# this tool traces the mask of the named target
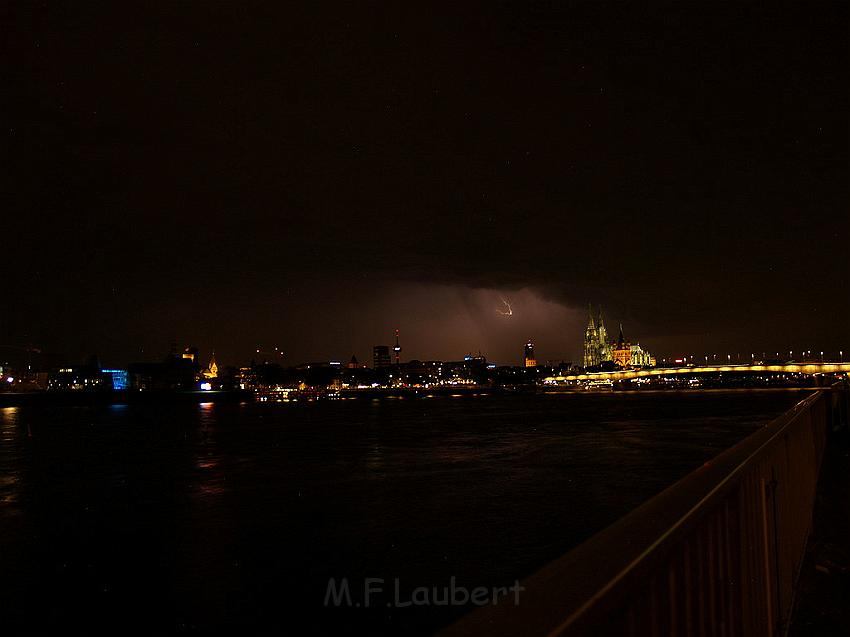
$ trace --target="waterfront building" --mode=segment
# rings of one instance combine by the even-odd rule
[[[53,391],[88,391],[112,389],[112,377],[101,370],[99,366],[83,365],[85,366],[62,368],[51,372],[48,376],[47,389]]]

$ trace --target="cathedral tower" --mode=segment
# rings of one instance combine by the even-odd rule
[[[600,364],[599,339],[598,331],[595,325],[592,312],[592,308],[589,304],[588,311],[588,316],[589,320],[586,328],[584,345],[583,366],[588,367],[594,366]]]
[[[604,323],[602,311],[600,306],[598,317],[597,337],[599,350],[599,363],[610,361],[614,358],[613,357],[611,345]]]

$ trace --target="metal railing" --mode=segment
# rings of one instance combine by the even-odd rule
[[[478,609],[443,631],[444,635],[638,635],[771,636],[785,633],[792,609],[795,586],[811,525],[820,465],[829,427],[848,423],[848,389],[846,383],[815,392],[786,413],[704,465],[572,551],[547,566],[521,583],[525,588],[516,606],[508,603]]]

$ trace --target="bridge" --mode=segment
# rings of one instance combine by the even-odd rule
[[[698,366],[694,365],[675,367],[629,369],[607,372],[593,372],[577,374],[552,376],[544,379],[545,384],[554,385],[586,380],[609,380],[613,381],[682,375],[728,373],[792,373],[810,375],[823,374],[850,373],[850,362],[808,362],[804,363],[765,364],[711,365]]]

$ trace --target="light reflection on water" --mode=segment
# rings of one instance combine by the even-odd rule
[[[23,407],[0,410],[0,590],[0,599],[9,600],[8,632],[52,632],[91,624],[122,625],[128,615],[139,619],[137,629],[150,634],[176,632],[183,626],[272,633],[275,622],[302,615],[315,620],[316,632],[429,632],[452,618],[451,610],[422,609],[390,617],[380,612],[336,616],[322,606],[328,577],[400,577],[417,585],[444,584],[451,575],[472,586],[506,584],[565,551],[796,402],[800,394],[759,392],[709,394],[674,392],[658,395],[587,394],[313,403],[215,404],[42,409]],[[55,610],[50,614],[38,612],[45,603]]]
[[[6,475],[0,476],[0,505],[5,506],[13,505],[17,503],[19,498],[18,488],[19,480],[19,476],[16,474],[8,474]]]
[[[196,486],[194,497],[203,500],[220,496],[227,492],[226,476],[223,470],[217,438],[218,434],[218,421],[215,410],[216,406],[211,401],[198,404],[198,421],[200,428],[201,440],[195,451],[195,466],[197,470],[195,474]]]
[[[19,428],[19,418],[20,408],[15,406],[0,408],[0,445],[2,445],[2,457],[4,461],[0,460],[0,505],[7,516],[18,512],[16,506],[20,497],[20,472],[15,465],[14,460],[19,460],[20,449],[18,440],[21,435]]]

